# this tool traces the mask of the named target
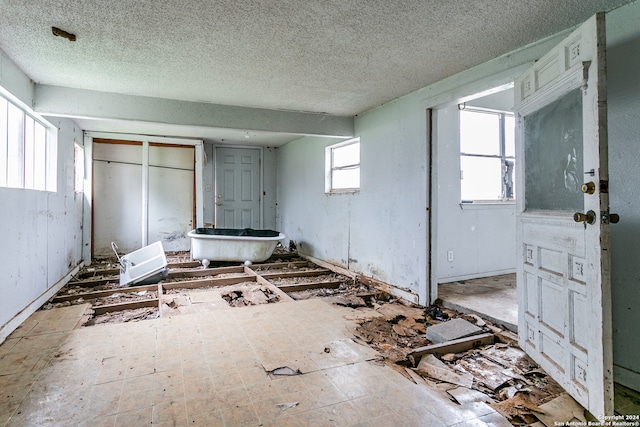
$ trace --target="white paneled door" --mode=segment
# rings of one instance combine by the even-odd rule
[[[598,14],[590,19],[535,64],[515,82],[518,156],[520,160],[518,174],[518,217],[517,224],[519,328],[520,346],[553,377],[581,404],[596,416],[613,415],[609,225],[617,219],[609,213],[608,194],[605,51],[605,31],[604,14]]]
[[[246,148],[216,147],[216,162],[214,206],[215,210],[215,227],[220,228],[252,228],[257,229],[261,227],[260,208],[260,149]]]

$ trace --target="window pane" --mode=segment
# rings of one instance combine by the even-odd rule
[[[350,189],[359,188],[360,184],[360,168],[353,168],[355,169],[336,170],[332,171],[332,189]]]
[[[34,119],[28,116],[25,116],[24,139],[24,188],[30,189],[34,189]]]
[[[46,162],[45,167],[43,170],[46,175],[46,190],[53,192],[57,191],[57,158],[58,152],[57,135],[53,132],[44,131],[44,139],[46,147]]]
[[[461,153],[472,154],[495,155],[500,155],[500,120],[497,114],[473,112],[469,111],[460,111],[460,149]]]
[[[6,186],[7,184],[7,115],[8,102],[5,99],[0,97],[0,186]]]
[[[583,140],[582,91],[578,88],[568,93],[558,100],[524,117],[524,149],[526,162],[524,166],[524,194],[519,195],[525,197],[525,209],[575,212],[584,210],[584,195],[580,189],[585,177],[583,173]]]
[[[83,147],[76,143],[74,145],[74,161],[75,169],[74,167],[75,175],[75,192],[82,192],[84,188],[84,177],[85,173],[84,166],[84,151]]]
[[[336,168],[350,165],[354,165],[359,164],[360,160],[360,146],[359,142],[354,144],[346,145],[347,146],[338,147],[333,149],[333,167]]]
[[[35,149],[34,168],[34,188],[40,190],[45,190],[46,188],[46,130],[44,126],[36,122],[35,125],[35,139],[34,145]]]
[[[23,127],[24,113],[10,102],[8,105],[8,134],[7,167],[7,186],[12,187],[23,187]]]
[[[461,156],[461,169],[462,173],[461,186],[461,198],[463,201],[482,200],[502,200],[502,172],[501,174],[502,163],[500,159],[494,158],[488,158]]]
[[[515,157],[515,120],[513,116],[505,116],[505,157]]]

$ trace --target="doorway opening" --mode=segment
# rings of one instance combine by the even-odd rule
[[[460,312],[478,315],[517,333],[518,316],[516,278],[516,253],[515,156],[513,106],[514,102],[513,85],[508,84],[434,109],[435,157],[432,180],[437,231],[434,237],[437,296],[443,306]]]

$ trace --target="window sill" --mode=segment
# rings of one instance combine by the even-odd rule
[[[341,195],[356,194],[360,192],[360,189],[345,189],[343,190],[334,190],[327,192],[325,192],[325,195]]]
[[[462,210],[478,210],[501,209],[513,209],[516,204],[515,200],[508,201],[483,201],[461,202],[459,205]]]

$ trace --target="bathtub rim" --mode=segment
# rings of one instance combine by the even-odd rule
[[[188,231],[187,236],[193,239],[214,240],[224,240],[247,241],[279,241],[285,239],[286,237],[285,233],[279,232],[279,236],[269,237],[240,236],[219,235],[201,234],[196,232],[195,228],[194,230]]]

